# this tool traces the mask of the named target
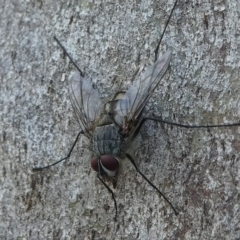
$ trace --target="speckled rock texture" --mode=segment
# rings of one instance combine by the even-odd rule
[[[80,129],[69,99],[68,86],[68,77],[76,70],[53,39],[54,34],[58,37],[79,66],[91,80],[103,99],[113,95],[116,91],[128,89],[134,82],[133,75],[139,67],[152,65],[154,58],[154,52],[166,21],[174,3],[173,0],[110,1],[106,0],[87,1],[1,0],[0,5],[0,197],[0,239],[60,239],[107,240],[212,239],[240,239],[239,221],[240,211],[240,127],[190,130],[149,121],[144,124],[132,146],[131,150],[140,169],[168,198],[180,214],[176,217],[171,208],[136,172],[131,164],[126,160],[122,160],[122,172],[119,177],[117,187],[114,191],[118,206],[118,219],[114,221],[114,203],[110,195],[90,168],[91,153],[87,147],[88,142],[85,137],[81,137],[69,160],[42,172],[32,172],[33,167],[47,165],[66,156]],[[240,4],[238,0],[193,1],[179,0],[161,44],[159,54],[163,54],[167,49],[172,51],[170,68],[149,101],[144,113],[150,116],[159,116],[165,120],[188,124],[215,124],[240,122]]]

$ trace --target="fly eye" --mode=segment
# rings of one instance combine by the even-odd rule
[[[118,170],[120,165],[118,160],[114,157],[110,155],[103,155],[105,156],[101,156],[99,161],[101,165],[100,168],[100,174],[103,175],[102,173],[104,173],[108,175],[109,176],[114,176],[116,175],[116,171]],[[91,160],[91,165],[92,169],[98,172],[98,159],[99,158],[95,157]]]
[[[102,156],[100,161],[101,161],[103,167],[110,171],[114,171],[118,170],[119,166],[119,161],[114,157],[109,155],[106,155]]]
[[[91,163],[91,165],[92,169],[98,172],[98,159],[99,158],[96,157],[92,158]]]

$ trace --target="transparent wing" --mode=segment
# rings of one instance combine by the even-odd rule
[[[91,136],[91,133],[95,128],[100,117],[101,113],[103,109],[103,105],[98,93],[92,86],[90,80],[84,79],[79,73],[75,73],[71,76],[69,84],[70,97],[71,101],[79,122],[82,129],[86,135]]]
[[[116,123],[124,129],[130,129],[132,125],[143,109],[146,103],[157,86],[165,73],[169,65],[171,57],[171,52],[167,51],[164,55],[159,58],[156,62],[145,71],[137,81],[133,83],[133,84],[127,91],[123,97],[117,103],[114,112],[114,119]]]

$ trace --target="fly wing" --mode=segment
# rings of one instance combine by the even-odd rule
[[[91,133],[95,128],[100,117],[101,113],[103,109],[103,105],[98,93],[92,86],[90,80],[83,78],[79,73],[75,73],[71,76],[69,84],[70,98],[74,109],[81,127],[84,133],[89,137],[92,135]]]
[[[171,52],[167,51],[163,56],[159,58],[156,62],[145,71],[137,81],[133,83],[133,84],[127,91],[123,97],[118,101],[114,111],[114,120],[119,126],[123,128],[123,130],[127,131],[131,128],[134,123],[136,119],[142,111],[146,103],[150,97],[152,93],[156,88],[166,71],[169,65],[171,57]]]

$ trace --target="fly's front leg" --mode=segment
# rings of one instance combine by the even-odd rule
[[[131,156],[129,154],[125,153],[125,154],[131,163],[132,163],[136,170],[144,179],[145,180],[147,181],[149,185],[153,187],[165,200],[171,207],[176,215],[178,215],[178,213],[171,203],[159,189],[152,183],[151,182],[138,168],[135,162]]]
[[[101,177],[101,171],[102,173],[101,168],[101,164],[100,162],[101,160],[99,156],[98,161],[98,172],[97,177],[109,192],[111,194],[114,201],[115,209],[115,215],[114,219],[117,220],[117,205],[115,197],[113,192],[110,188],[104,181]]]
[[[83,134],[83,131],[80,131],[77,136],[67,156],[64,158],[57,161],[52,164],[42,167],[38,167],[31,169],[34,171],[40,171],[44,169],[48,168],[57,164],[69,158],[70,157],[73,150],[78,140],[80,135]]]

